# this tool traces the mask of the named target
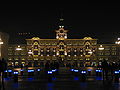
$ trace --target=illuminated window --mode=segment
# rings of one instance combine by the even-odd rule
[[[8,60],[12,60],[12,58],[8,58]]]
[[[34,58],[34,60],[38,60],[38,58]]]
[[[99,60],[103,60],[103,58],[99,58]]]
[[[76,50],[75,48],[74,52],[78,51]]]
[[[116,47],[112,47],[112,50],[116,50]]]
[[[80,60],[83,60],[83,58],[80,58]]]
[[[51,50],[47,49],[47,53],[48,52]]]
[[[116,55],[116,52],[112,52],[112,55]]]
[[[22,58],[22,60],[25,60],[25,58]]]
[[[9,52],[8,55],[13,55],[13,53],[11,52]]]
[[[86,60],[90,60],[90,58],[86,58]]]
[[[41,52],[43,52],[43,49],[41,49]]]
[[[15,60],[18,60],[18,58],[15,58]]]
[[[17,52],[15,52],[14,55],[19,55],[19,53]]]
[[[103,52],[99,52],[99,55],[104,55],[104,53]]]
[[[110,47],[105,47],[105,50],[110,50]]]
[[[105,52],[105,55],[110,55],[110,52]]]
[[[24,52],[22,52],[21,55],[26,55],[26,53]]]
[[[105,60],[108,60],[108,58],[105,58]]]

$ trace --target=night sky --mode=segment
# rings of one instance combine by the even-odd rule
[[[59,20],[61,16],[61,14],[64,19],[64,23],[65,29],[69,30],[68,34],[68,38],[82,38],[86,36],[90,36],[91,37],[96,38],[102,43],[108,43],[106,42],[114,43],[115,40],[119,37],[120,37],[120,5],[115,3],[114,4],[108,3],[99,3],[101,4],[94,3],[74,4],[63,3],[61,4],[0,4],[0,31],[6,32],[10,34],[10,37],[14,36],[12,34],[19,32],[32,32],[30,33],[40,37],[41,38],[55,38],[55,34],[54,30],[58,29],[59,24]]]

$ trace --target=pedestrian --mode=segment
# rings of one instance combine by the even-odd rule
[[[103,79],[104,81],[104,77],[105,75],[107,81],[108,77],[109,66],[106,60],[103,60],[102,64],[103,74]]]

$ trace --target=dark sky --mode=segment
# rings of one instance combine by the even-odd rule
[[[85,36],[91,36],[91,37],[99,39],[99,41],[104,42],[109,42],[113,43],[117,38],[118,37],[120,37],[120,5],[116,3],[93,3],[75,4],[61,3],[59,4],[0,4],[0,31],[8,32],[10,35],[16,32],[28,32],[35,33],[41,38],[55,38],[55,34],[54,30],[57,29],[58,29],[59,23],[59,19],[62,12],[62,15],[64,19],[64,23],[65,29],[67,29],[69,30],[68,34],[68,38],[82,38]]]

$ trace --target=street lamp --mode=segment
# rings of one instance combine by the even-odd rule
[[[0,35],[0,59],[1,57],[1,46],[3,43]]]

